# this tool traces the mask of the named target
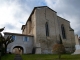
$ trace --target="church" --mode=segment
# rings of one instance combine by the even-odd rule
[[[74,31],[71,27],[70,25],[70,21],[67,20],[58,16],[56,11],[53,10],[47,6],[41,6],[37,7],[34,7],[34,8],[29,17],[27,21],[23,26],[22,24],[21,31],[22,29],[22,34],[9,33],[5,33],[6,35],[8,34],[19,35],[20,37],[22,36],[26,36],[32,39],[30,39],[31,41],[30,45],[29,42],[25,43],[23,43],[27,45],[22,45],[22,48],[23,46],[22,50],[24,50],[24,53],[28,53],[29,51],[29,53],[40,54],[52,54],[52,52],[54,44],[57,44],[55,43],[60,42],[60,37],[61,37],[63,45],[64,45],[66,52],[73,52],[75,49],[75,38]],[[16,44],[14,43],[17,47],[19,47],[21,46],[21,44],[17,44],[21,41],[16,40],[19,42],[17,43]],[[11,52],[12,50],[15,46],[10,50]],[[9,44],[9,49],[10,49],[11,44],[10,46]],[[26,47],[27,46],[29,47]]]
[[[71,28],[70,23],[70,22],[65,19],[58,16],[57,17],[57,12],[46,6],[42,6],[38,7],[34,7],[34,8],[27,21],[24,26],[23,24],[21,30],[22,28],[22,34],[31,35],[35,36],[34,37],[34,47],[36,51],[35,53],[38,53],[36,54],[41,53],[43,54],[48,53],[52,53],[52,49],[54,44],[58,41],[60,40],[59,35],[60,35],[64,46],[67,52],[71,52],[75,50],[75,41],[74,30]]]

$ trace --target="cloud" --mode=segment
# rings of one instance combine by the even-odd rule
[[[0,0],[0,28],[5,27],[5,30],[2,32],[8,32],[21,33],[21,26],[26,23],[27,20],[32,10],[35,6],[39,6],[40,4],[40,6],[45,5],[45,2],[42,0]]]
[[[71,27],[75,30],[75,34],[78,34],[80,37],[80,27],[79,29],[80,23],[80,19],[79,21],[80,17],[79,18],[80,14],[80,10],[79,5],[80,7],[80,1],[78,0],[45,0],[45,1],[49,7],[50,7],[57,12],[58,15],[70,21],[71,23]]]
[[[75,34],[79,34],[80,36],[80,27],[79,29],[80,23],[79,25],[80,21],[79,19],[80,19],[79,15],[80,17],[80,11],[79,13],[80,7],[79,9],[80,4],[79,3],[80,1],[78,0],[0,0],[0,28],[4,27],[5,26],[6,27],[4,31],[12,32],[17,33],[21,33],[21,26],[26,23],[27,20],[30,15],[30,14],[32,10],[35,6],[42,6],[47,5],[48,6],[57,12],[58,15],[70,21],[71,23],[71,27],[75,30]]]
[[[23,12],[23,11],[20,4],[19,4],[17,0],[14,1],[10,0],[5,1],[7,0],[1,1],[2,3],[0,5],[0,28],[5,26],[6,27],[4,31],[13,32],[17,32],[21,33],[21,29],[22,23],[26,23],[24,22],[26,21],[29,14],[27,12]],[[27,8],[28,8],[28,7],[27,6]]]

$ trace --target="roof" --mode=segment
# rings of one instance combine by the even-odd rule
[[[30,19],[35,10],[35,9],[39,8],[43,8],[46,7],[55,12],[56,13],[58,13],[47,6],[37,6],[39,7],[34,7],[34,8],[29,17],[28,20]],[[27,23],[27,22],[26,21],[26,23]]]
[[[34,8],[31,13],[25,25],[27,24],[27,23],[30,19],[35,10],[35,9],[39,8],[43,8],[46,7],[55,12],[56,13],[58,13],[47,6],[37,6],[39,7],[34,7]],[[21,29],[22,29],[24,25],[22,25]]]
[[[31,13],[25,25],[22,25],[21,29],[21,31],[26,24],[27,26],[27,23],[30,19],[35,10],[35,9],[39,8],[43,8],[46,7],[53,11],[53,12],[57,13],[57,12],[47,6],[37,6],[39,7],[34,7],[34,8]],[[56,17],[58,17],[65,20],[65,21],[69,22],[71,22],[59,16]]]
[[[68,22],[71,22],[59,16],[56,16]]]
[[[69,26],[70,30],[71,31],[75,31],[70,27]]]
[[[25,25],[22,25],[21,30],[23,29]]]
[[[27,36],[34,37],[32,35],[28,35],[24,34],[16,33],[4,32],[4,35],[8,34],[13,35],[23,36]]]

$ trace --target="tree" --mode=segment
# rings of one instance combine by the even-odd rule
[[[1,60],[1,56],[2,52],[1,53],[2,49],[2,41],[0,37],[0,60]]]
[[[61,54],[65,53],[65,48],[63,44],[62,45],[62,40],[60,36],[59,35],[60,39],[59,43],[56,43],[53,47],[53,53],[58,54],[60,60],[61,57]]]
[[[9,43],[13,42],[12,36],[9,36],[6,38],[3,37],[4,41],[3,43],[5,46],[5,55],[7,52],[7,47]]]
[[[4,29],[6,27],[0,29],[0,34]]]
[[[2,47],[3,43],[2,44],[3,40],[1,37],[2,37],[1,31],[2,32],[3,31],[5,27],[3,28],[1,28],[0,31],[0,60],[1,60],[2,49],[3,45]]]
[[[4,45],[4,49],[6,51],[4,51],[6,55],[7,51],[7,47],[9,43],[13,42],[12,36],[8,36],[6,39],[4,36],[2,36],[1,32],[3,31],[5,27],[3,28],[1,28],[0,31],[0,44],[1,48],[0,46],[1,50],[3,47],[3,43]]]
[[[3,44],[3,37],[1,33],[0,38],[0,48],[1,54],[2,56],[4,54],[3,47],[4,49]]]
[[[55,44],[53,47],[53,53],[60,55],[59,56],[59,60],[61,58],[61,54],[65,53],[65,49],[63,45],[64,44]]]

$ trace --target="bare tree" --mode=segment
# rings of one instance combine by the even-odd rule
[[[12,36],[8,36],[6,39],[4,36],[2,36],[1,32],[3,31],[5,27],[3,28],[1,28],[0,31],[0,49],[2,49],[4,43],[5,48],[4,46],[5,50],[4,52],[5,52],[6,55],[7,51],[7,47],[9,43],[13,42]]]
[[[0,33],[3,31],[5,27],[4,28],[0,28]]]
[[[12,36],[9,36],[5,39],[3,36],[4,42],[3,43],[5,46],[5,55],[7,52],[7,47],[9,43],[13,42]]]
[[[60,36],[60,40],[58,44],[57,42],[53,47],[53,53],[58,54],[59,58],[60,60],[61,58],[61,54],[65,53],[65,48],[63,44],[62,45],[62,40]]]
[[[3,39],[1,38],[2,36],[1,32],[3,31],[5,27],[4,28],[0,28],[0,60],[1,60],[1,56],[2,52],[1,54],[2,50],[2,45]]]

